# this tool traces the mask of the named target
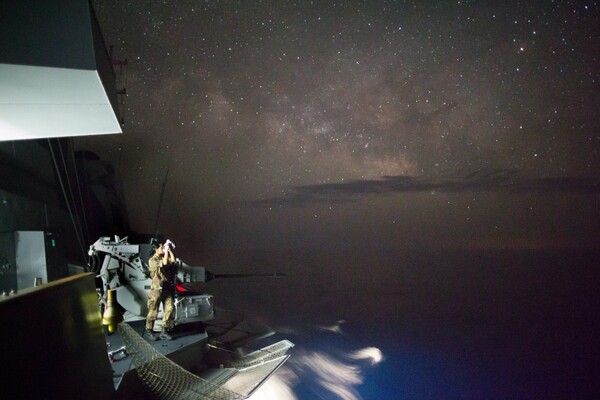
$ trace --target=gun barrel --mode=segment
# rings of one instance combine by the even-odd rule
[[[219,274],[213,273],[203,267],[191,266],[186,264],[178,258],[176,264],[177,262],[178,271],[185,275],[184,281],[189,282],[208,282],[217,278],[235,278],[258,277],[283,277],[287,275],[284,273],[259,273],[237,274]]]

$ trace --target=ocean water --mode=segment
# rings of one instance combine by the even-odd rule
[[[223,254],[206,262],[204,266],[214,272],[285,272],[288,276],[279,279],[263,278],[216,280],[206,284],[205,290],[215,295],[217,306],[243,311],[254,320],[269,325],[278,332],[273,339],[287,338],[297,344],[279,379],[290,391],[288,398],[306,399],[551,398],[600,398],[600,344],[598,328],[600,315],[600,253],[565,251],[391,251],[348,251],[298,250],[294,251],[252,251]]]

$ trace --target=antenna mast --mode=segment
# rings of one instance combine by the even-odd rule
[[[158,224],[159,222],[162,205],[162,203],[165,191],[166,184],[169,172],[169,168],[167,168],[163,182],[160,196],[155,225],[155,236],[159,235],[158,234]]]

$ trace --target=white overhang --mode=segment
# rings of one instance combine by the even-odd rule
[[[114,71],[90,0],[3,0],[0,15],[0,140],[12,140],[122,133],[118,113],[118,102]]]
[[[123,132],[96,70],[85,70],[6,64],[0,64],[0,140],[36,139],[50,137],[76,136],[110,134]]]

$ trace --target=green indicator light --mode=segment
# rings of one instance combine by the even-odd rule
[[[55,239],[53,239],[51,240],[52,246],[52,247],[56,247],[56,244]]]

